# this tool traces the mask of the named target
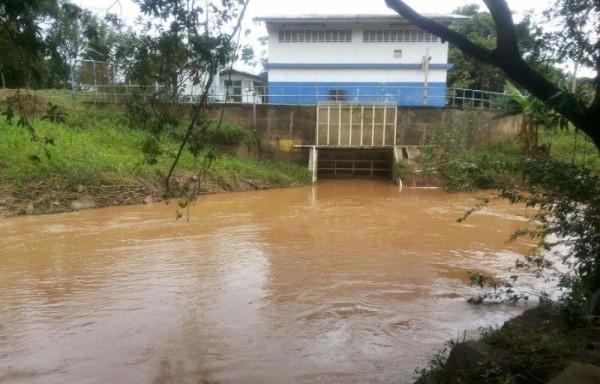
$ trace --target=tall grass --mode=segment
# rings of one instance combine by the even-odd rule
[[[92,195],[104,189],[124,191],[129,188],[139,194],[156,192],[160,190],[179,144],[178,138],[166,133],[160,140],[162,154],[155,165],[149,165],[141,149],[150,134],[142,130],[128,128],[121,112],[90,109],[79,107],[67,109],[66,123],[60,125],[38,118],[31,118],[39,141],[33,141],[26,129],[18,125],[15,118],[11,124],[0,115],[0,197],[7,196],[19,200],[35,199],[41,206],[51,204],[49,198],[39,197],[52,190],[52,199],[57,199],[58,192],[63,190],[65,197],[71,191],[84,189]],[[230,154],[223,154],[216,157],[207,171],[209,192],[296,186],[310,184],[309,171],[297,165],[242,159]],[[195,158],[186,150],[179,162],[177,176],[198,171],[204,163],[202,158]],[[222,134],[224,141],[234,136],[239,137],[238,129],[226,127]],[[108,195],[104,200],[110,203]]]
[[[597,172],[600,172],[600,158],[597,150],[592,142],[582,133],[572,128],[568,130],[561,130],[548,134],[550,145],[550,155],[554,158],[564,162],[571,163],[574,165],[583,166]]]

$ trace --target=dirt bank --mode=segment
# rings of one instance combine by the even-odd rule
[[[141,204],[161,201],[167,198],[174,198],[186,196],[186,192],[197,182],[197,178],[188,173],[175,178],[172,182],[171,192],[167,194],[164,181],[160,180],[153,181],[132,179],[126,183],[109,185],[80,185],[74,186],[58,183],[40,182],[34,183],[18,188],[5,188],[0,190],[0,218],[22,215],[35,215],[57,213],[112,206]],[[282,186],[274,186],[262,180],[238,179],[223,185],[211,179],[205,179],[200,185],[198,194],[206,194],[267,189]],[[301,185],[293,183],[290,187]]]

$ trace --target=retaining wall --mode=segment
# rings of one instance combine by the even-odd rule
[[[242,125],[250,129],[255,129],[255,133],[260,143],[260,157],[276,160],[286,160],[304,164],[308,164],[308,151],[293,147],[297,145],[315,145],[316,106],[260,105],[256,105],[256,126],[254,126],[253,111],[253,106],[249,104],[228,104],[224,116],[225,123]],[[473,129],[475,142],[485,145],[517,134],[519,129],[520,117],[516,116],[497,118],[500,112],[485,110],[464,110],[444,108],[420,108],[398,107],[396,145],[422,145],[431,131],[449,127],[452,124],[469,124]],[[217,106],[211,113],[212,118],[219,119],[223,106]]]

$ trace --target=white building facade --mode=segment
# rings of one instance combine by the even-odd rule
[[[448,63],[448,44],[437,37],[416,27],[398,15],[307,15],[303,16],[276,16],[257,18],[267,25],[269,46],[268,68],[268,85],[269,103],[292,104],[314,104],[324,101],[371,102],[387,102],[406,105],[444,106],[445,102],[447,70],[452,67]],[[446,25],[465,18],[457,15],[427,15],[435,20]]]

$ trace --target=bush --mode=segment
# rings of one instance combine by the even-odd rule
[[[474,144],[472,138],[480,128],[474,126],[472,121],[454,121],[449,127],[432,132],[428,137],[418,159],[422,167],[424,177],[435,177],[441,180],[445,189],[451,191],[458,191],[494,188],[504,181],[511,178],[514,173],[515,159],[521,157],[518,153],[518,143],[513,139],[490,145],[484,148],[477,148]]]

